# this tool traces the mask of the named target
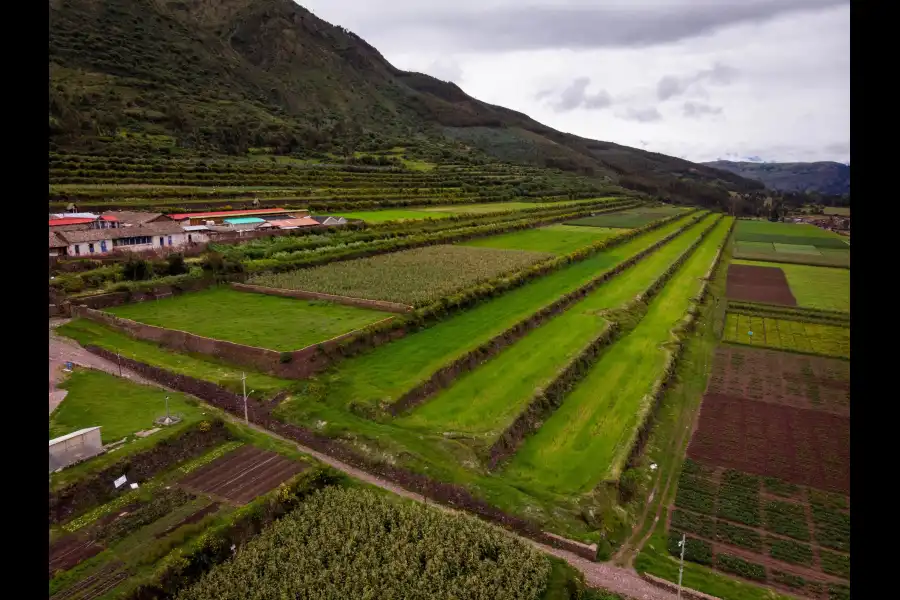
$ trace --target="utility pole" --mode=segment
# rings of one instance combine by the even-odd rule
[[[165,422],[167,425],[170,421],[169,404],[169,396],[167,395],[165,396],[166,416]]]
[[[683,532],[682,538],[678,545],[681,547],[680,564],[679,572],[678,589],[678,593],[677,595],[679,600],[681,599],[682,585],[683,568],[684,562],[684,557],[686,542],[686,536]]]
[[[243,397],[244,403],[245,423],[249,425],[248,412],[247,400],[246,383],[246,375],[242,371],[242,375]]]
[[[116,353],[118,368],[119,373],[119,377],[123,377],[122,376],[121,356],[117,349]]]

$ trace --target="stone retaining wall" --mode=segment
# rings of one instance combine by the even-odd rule
[[[375,300],[334,295],[301,290],[292,290],[252,285],[241,283],[232,283],[231,287],[238,291],[257,293],[292,298],[312,300],[323,300],[345,305],[361,308],[372,309],[396,313],[408,313],[413,311],[413,307],[397,303]]]

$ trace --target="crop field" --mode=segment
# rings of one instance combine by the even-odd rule
[[[163,391],[158,388],[139,384],[99,371],[88,369],[76,369],[61,386],[68,391],[66,398],[51,415],[49,437],[51,439],[88,427],[102,425],[101,434],[103,443],[111,443],[133,435],[138,431],[152,429],[155,419],[165,414],[165,396],[169,396],[169,408],[172,413],[181,415],[186,422],[197,422],[201,417],[201,412],[195,400],[181,393]],[[110,394],[118,400],[113,404],[108,401]]]
[[[768,242],[736,242],[734,258],[752,261],[768,261],[780,263],[808,265],[816,265],[828,267],[839,267],[846,268],[850,266],[850,248],[818,248],[814,246],[802,245],[778,244],[779,249],[776,250],[776,245]],[[804,249],[805,251],[796,252],[792,249]]]
[[[493,441],[502,430],[506,428],[531,399],[535,389],[543,388],[569,360],[604,329],[608,322],[602,315],[604,310],[621,307],[645,289],[693,243],[710,221],[701,222],[624,273],[622,277],[599,287],[563,313],[530,333],[483,366],[461,377],[451,386],[398,422],[402,425],[429,430],[445,430],[473,435],[484,441]]]
[[[554,207],[575,206],[579,204],[597,202],[597,197],[580,201],[530,202],[503,202],[412,207],[405,209],[389,209],[362,211],[338,212],[331,213],[332,216],[341,216],[351,219],[358,219],[371,223],[380,223],[399,220],[443,219],[455,216],[485,214],[508,211],[518,211],[528,209]]]
[[[628,231],[627,229],[594,227],[590,228],[559,224],[493,236],[460,243],[463,246],[534,251],[541,252],[546,252],[556,255],[564,255],[583,247],[589,246],[595,242],[603,240]]]
[[[156,301],[127,304],[110,308],[109,311],[117,316],[156,326],[185,331],[201,336],[280,351],[297,350],[313,344],[319,343],[390,317],[390,313],[320,301],[311,301],[235,291],[227,287],[218,287],[192,293],[179,295]]]
[[[763,267],[779,268],[784,274],[791,292],[795,298],[798,306],[826,310],[844,311],[849,312],[850,308],[850,273],[849,269],[814,266],[757,262],[742,260],[734,260],[733,264]]]
[[[850,207],[824,207],[824,214],[829,215],[836,215],[850,217],[851,213]]]
[[[182,600],[218,600],[283,597],[300,598],[361,598],[366,597],[439,598],[500,598],[510,600],[537,600],[545,590],[552,565],[547,557],[519,540],[514,540],[471,517],[449,515],[434,508],[406,502],[397,502],[369,490],[327,490],[314,494],[292,513],[248,543],[234,558],[213,569],[179,596]]]
[[[551,257],[549,253],[444,245],[421,248],[289,272],[258,275],[247,283],[277,288],[311,291],[352,297],[420,305],[435,301],[461,289],[529,266]]]
[[[577,226],[602,227],[627,228],[637,228],[658,219],[670,216],[684,210],[682,207],[668,206],[649,208],[641,208],[583,218],[571,221],[567,224]]]
[[[742,219],[738,221],[735,230],[735,239],[741,249],[741,244],[752,242],[772,245],[773,253],[798,254],[798,248],[802,253],[811,254],[810,246],[817,250],[826,249],[849,250],[849,245],[844,238],[839,235],[808,224],[786,223]],[[744,245],[743,249],[759,249],[768,250],[764,246],[753,247]]]
[[[783,270],[777,266],[762,266],[740,265],[732,263],[729,267],[727,279],[727,298],[734,300],[791,306],[796,306],[797,302],[789,286]]]
[[[748,345],[845,358],[850,358],[850,328],[842,326],[749,315],[729,312],[727,316],[723,336],[723,341]]]
[[[647,313],[635,328],[606,351],[560,407],[520,448],[505,471],[507,477],[558,492],[586,492],[603,479],[617,476],[630,449],[630,443],[647,409],[647,396],[662,372],[669,353],[662,345],[671,339],[671,331],[682,318],[700,287],[700,279],[709,269],[729,229],[729,219],[723,219],[702,243],[648,307]]]

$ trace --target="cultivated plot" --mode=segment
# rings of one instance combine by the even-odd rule
[[[446,245],[420,248],[282,273],[272,273],[254,277],[247,283],[269,287],[317,292],[345,296],[415,305],[427,304],[467,287],[529,266],[553,256],[549,253]]]
[[[687,209],[683,207],[671,206],[648,208],[639,208],[582,218],[568,222],[568,225],[598,227],[633,228],[637,228],[656,220],[674,215]]]
[[[844,238],[837,234],[806,223],[786,223],[740,219],[736,225],[735,230],[735,241],[740,242],[759,242],[777,244],[800,245],[800,246],[809,245],[819,248],[832,248],[847,249],[849,246]]]
[[[109,312],[121,317],[151,325],[185,331],[201,336],[280,351],[296,350],[325,341],[390,317],[390,313],[321,301],[312,301],[236,291],[226,287],[219,287],[151,302],[134,303],[110,308]]]
[[[732,264],[759,267],[778,268],[783,272],[792,293],[796,300],[798,306],[825,310],[850,311],[850,273],[849,269],[789,264],[779,264],[741,260],[735,260]]]
[[[778,267],[767,267],[731,264],[728,269],[726,295],[729,299],[736,300],[793,306],[797,304],[786,279],[784,272]]]
[[[546,252],[556,255],[564,255],[592,244],[629,231],[628,229],[595,227],[580,227],[569,225],[557,224],[544,227],[525,230],[463,242],[459,244],[464,246],[535,251]]]
[[[649,394],[656,380],[660,378],[669,352],[663,345],[672,339],[671,331],[683,317],[701,285],[700,278],[707,273],[729,230],[729,219],[723,219],[651,303],[645,316],[633,330],[610,347],[554,413],[520,448],[504,471],[505,476],[518,482],[559,493],[585,493],[603,479],[617,477],[628,454],[637,429],[650,407]]]
[[[728,312],[722,341],[827,356],[850,358],[850,327],[820,323],[812,323],[772,317],[755,316]]]

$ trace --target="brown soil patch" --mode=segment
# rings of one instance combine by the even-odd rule
[[[193,491],[198,491],[214,497],[226,499],[239,504],[243,504],[271,490],[306,468],[306,464],[251,446],[244,446],[195,471],[180,481],[182,486]]]
[[[86,536],[78,535],[72,535],[62,539],[50,546],[49,559],[49,572],[52,576],[54,572],[68,570],[85,560],[101,552],[104,548]]]
[[[775,477],[788,482],[848,494],[850,482],[850,419],[845,416],[716,394],[707,394],[703,400],[697,431],[688,448],[688,457],[711,466],[720,466],[758,475]]]
[[[850,406],[850,365],[846,361],[768,350],[744,348],[723,345],[716,350],[707,390],[708,394],[732,396],[802,408],[814,409],[849,416]]]
[[[212,503],[200,509],[189,515],[177,523],[169,527],[163,531],[155,535],[156,540],[157,539],[163,538],[182,526],[198,522],[204,518],[205,516],[214,512],[219,509],[220,503],[218,502],[212,502]]]
[[[797,302],[792,293],[783,270],[776,267],[765,267],[731,264],[728,270],[726,289],[727,298],[735,300],[792,306],[797,306]]]

